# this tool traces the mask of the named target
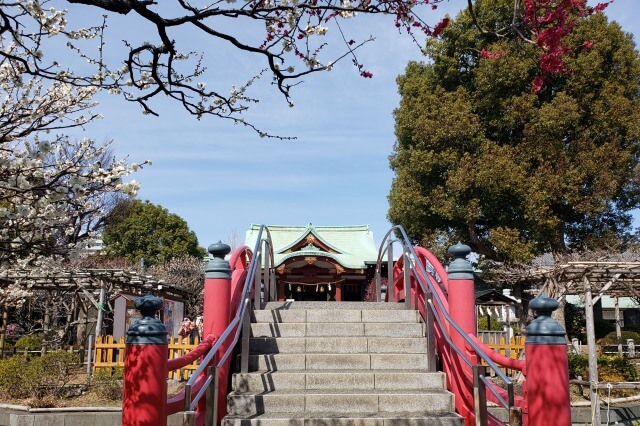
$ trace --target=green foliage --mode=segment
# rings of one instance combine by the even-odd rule
[[[69,382],[71,368],[79,362],[77,354],[64,351],[53,351],[45,354],[39,357],[32,357],[28,363],[24,373],[25,375],[26,386],[30,387],[38,396],[46,395],[61,396],[64,392],[63,386]]]
[[[588,376],[588,355],[580,355],[569,353],[568,356],[568,360],[569,378],[576,379],[579,375],[584,380],[586,380]]]
[[[611,377],[615,377],[620,376],[625,381],[637,381],[640,377],[634,364],[627,358],[615,356],[603,356],[598,358],[598,366],[601,371],[599,371],[599,376],[606,380],[608,376]]]
[[[597,361],[598,367],[598,372],[599,380],[604,381],[634,381],[639,380],[640,376],[634,364],[627,358],[615,356],[599,356]],[[589,370],[588,367],[588,355],[581,355],[569,354],[569,374],[570,378],[576,378],[580,375],[585,381],[588,377]]]
[[[23,398],[30,397],[43,398],[51,396],[61,396],[64,392],[64,386],[69,382],[71,368],[79,362],[76,354],[63,351],[53,351],[39,357],[26,357],[22,355],[17,355],[7,359],[0,360],[0,393],[9,398]]]
[[[91,391],[101,398],[113,401],[117,401],[122,398],[123,384],[123,368],[119,367],[111,371],[107,369],[100,369],[95,371],[91,379]]]
[[[626,344],[627,339],[632,339],[636,342],[640,342],[640,333],[628,330],[621,330],[621,340],[623,344]],[[597,343],[602,345],[606,345],[617,344],[617,339],[616,332],[614,331],[609,333],[605,336],[603,338],[599,339]]]
[[[142,202],[138,200],[124,200],[119,203],[107,217],[103,238],[107,255],[114,257],[123,257],[132,262],[138,262],[143,258],[151,264],[162,264],[175,257],[186,255],[202,258],[204,252],[198,245],[198,241],[194,232],[190,231],[187,224],[183,219],[160,206],[152,204],[148,201]]]
[[[567,329],[567,335],[569,339],[573,338],[577,338],[581,341],[583,341],[585,337],[584,330],[586,324],[584,310],[577,306],[570,303],[566,303],[564,308],[566,331]]]
[[[27,350],[31,351],[36,350],[40,350],[42,345],[43,335],[39,333],[34,334],[26,335],[17,340],[14,346],[17,350]]]
[[[402,100],[395,112],[396,143],[389,164],[396,175],[389,195],[389,220],[404,225],[410,238],[436,250],[460,240],[469,242],[475,252],[492,260],[529,261],[539,253],[596,248],[623,241],[631,236],[631,211],[640,205],[640,197],[636,196],[640,174],[638,159],[640,148],[640,60],[630,36],[600,13],[578,21],[573,35],[568,39],[571,49],[565,58],[569,73],[550,77],[543,91],[533,94],[530,83],[536,72],[535,47],[504,38],[497,39],[479,33],[467,11],[462,11],[438,39],[430,40],[425,51],[430,60],[427,64],[411,62],[397,81]],[[513,5],[512,0],[478,0],[475,4],[479,24],[486,28],[509,26]],[[499,59],[481,59],[482,49],[491,52],[505,52]],[[594,43],[589,48],[583,45],[584,40]]]
[[[27,391],[22,384],[22,373],[27,362],[27,357],[20,355],[19,355],[8,358],[0,359],[0,394],[1,394],[7,397],[19,397]]]
[[[502,331],[503,329],[504,323],[494,320],[491,321],[491,329],[488,328],[488,320],[486,315],[482,315],[477,317],[477,329],[480,331]]]

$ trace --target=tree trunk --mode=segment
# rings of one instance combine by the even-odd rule
[[[2,325],[0,329],[0,358],[4,358],[4,352],[6,336],[8,317],[8,310],[6,307],[6,305],[2,305],[1,309],[2,313]]]
[[[559,304],[558,308],[552,312],[551,318],[557,321],[566,332],[565,310],[566,302],[566,286],[562,283],[558,282],[557,278],[554,276],[548,278],[543,287],[543,290],[547,296],[556,299]],[[565,337],[569,343],[568,336]]]
[[[50,337],[51,316],[50,307],[50,297],[49,293],[46,293],[44,304],[43,329],[43,336],[41,348],[41,355],[47,352],[48,341]]]

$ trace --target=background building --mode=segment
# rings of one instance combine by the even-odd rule
[[[367,285],[373,280],[378,250],[368,225],[344,226],[315,226],[311,223],[306,226],[268,226],[273,241],[276,273],[276,282],[279,300],[322,301],[364,301]],[[260,225],[252,224],[246,235],[246,245],[252,249],[255,245]]]

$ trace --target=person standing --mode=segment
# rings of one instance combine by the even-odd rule
[[[189,340],[190,344],[194,344],[195,340],[200,337],[199,331],[197,325],[193,324],[192,324],[189,335]]]
[[[181,327],[178,334],[181,338],[181,342],[182,344],[186,344],[187,342],[187,338],[190,337],[190,334],[192,326],[191,322],[188,317],[185,317],[182,322]]]

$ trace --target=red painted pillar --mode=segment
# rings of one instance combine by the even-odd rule
[[[208,251],[213,257],[208,263],[205,271],[203,325],[204,335],[213,334],[217,338],[222,335],[229,324],[230,320],[231,276],[230,263],[223,258],[232,251],[229,246],[220,242],[209,246]],[[221,368],[219,380],[219,390],[218,411],[219,415],[218,424],[226,413],[227,398],[228,368]],[[218,353],[218,359],[224,355],[228,345],[222,345]],[[205,411],[205,398],[197,410]],[[230,357],[225,365],[229,366]]]
[[[556,426],[569,426],[571,422],[571,414],[566,336],[566,332],[559,323],[550,317],[551,313],[559,306],[558,302],[542,293],[529,303],[529,307],[536,312],[537,316],[525,329],[526,339],[525,343],[526,365],[526,393],[527,405],[525,415],[525,424],[532,426],[543,426],[552,424]]]
[[[475,302],[475,291],[473,267],[466,257],[470,254],[471,250],[469,246],[459,243],[450,247],[448,251],[454,258],[448,268],[448,290],[449,314],[455,323],[461,327],[465,334],[477,335],[477,328]],[[456,391],[455,401],[457,412],[464,417],[467,425],[474,424],[473,418],[473,396],[471,384],[472,370],[452,351],[452,368],[458,372],[451,377],[452,385]],[[472,364],[476,364],[476,356],[466,351],[466,344],[464,338],[451,326],[451,339],[457,348],[466,353]]]
[[[285,288],[284,290],[285,283],[277,281],[275,282],[278,284],[276,284],[278,291],[278,300],[281,301],[285,301]]]
[[[157,319],[155,315],[162,307],[162,300],[150,294],[135,300],[134,305],[142,314],[142,318],[136,321],[127,332],[124,374],[122,417],[122,426],[167,426],[166,412],[167,390],[167,359],[168,355],[167,332],[163,323]]]

